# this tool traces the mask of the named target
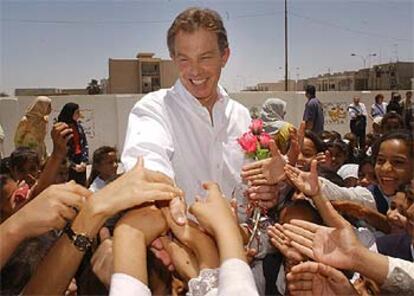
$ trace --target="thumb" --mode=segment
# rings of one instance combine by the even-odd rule
[[[99,232],[99,237],[101,242],[102,242],[107,239],[110,239],[111,237],[109,229],[106,227],[102,227]]]
[[[317,176],[315,177],[317,178],[318,176],[317,167],[317,163],[318,163],[316,159],[313,159],[311,162],[310,172],[313,177]]]
[[[333,279],[335,282],[342,279],[343,278],[343,274],[338,270],[332,267],[321,263],[317,263],[318,265],[318,270],[319,274],[320,274],[327,278]]]
[[[269,147],[272,157],[280,157],[280,152],[274,140],[272,138],[269,143]]]
[[[169,206],[171,215],[175,222],[179,225],[183,225],[187,222],[186,209],[185,203],[178,197],[177,197],[172,200],[171,201]]]
[[[134,167],[136,169],[140,169],[144,168],[144,160],[143,156],[139,156],[136,163]]]
[[[221,190],[218,184],[210,181],[211,182],[206,182],[202,184],[203,188],[208,191],[207,199],[211,198],[212,196],[216,196],[217,194],[221,195]]]

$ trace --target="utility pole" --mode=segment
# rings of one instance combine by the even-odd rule
[[[285,0],[285,91],[288,91],[288,30],[287,25],[288,27],[287,9],[287,0]]]

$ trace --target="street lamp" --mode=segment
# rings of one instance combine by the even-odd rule
[[[369,61],[370,63],[370,57],[373,57],[378,55],[375,53],[371,53],[364,57],[364,56],[354,53],[351,53],[351,56],[356,56],[360,57],[363,61],[363,67],[366,68],[366,60],[368,57]],[[370,65],[369,66],[370,68]]]

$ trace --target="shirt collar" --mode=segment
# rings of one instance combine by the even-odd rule
[[[193,106],[200,109],[200,108],[205,109],[205,107],[201,104],[199,100],[197,99],[185,88],[180,79],[177,79],[174,88],[179,95],[181,96]],[[227,93],[221,85],[218,85],[217,88],[218,98],[215,104],[220,103],[224,105],[226,105],[226,104],[229,99],[229,97]]]

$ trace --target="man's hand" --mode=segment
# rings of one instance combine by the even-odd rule
[[[123,210],[131,208],[142,204],[146,202],[166,200],[169,201],[176,197],[182,197],[183,193],[179,188],[169,185],[170,179],[164,175],[144,168],[143,158],[141,156],[134,168],[106,186],[101,190],[94,194],[93,205],[97,211],[104,214],[104,216],[109,217]]]
[[[241,175],[244,180],[249,181],[254,185],[274,185],[286,178],[285,177],[284,165],[286,164],[286,160],[277,147],[275,141],[271,140],[269,144],[269,148],[271,152],[272,157],[249,164],[243,166]]]

